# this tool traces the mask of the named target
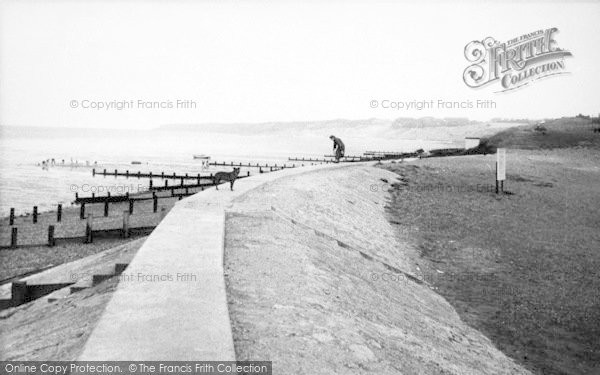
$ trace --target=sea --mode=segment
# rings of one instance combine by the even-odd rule
[[[17,215],[31,213],[35,205],[39,212],[55,210],[59,203],[65,207],[73,204],[77,192],[79,196],[106,195],[108,191],[113,195],[141,192],[148,188],[148,179],[92,175],[92,169],[114,171],[146,172],[172,174],[203,174],[232,168],[211,166],[207,169],[193,155],[207,155],[214,161],[280,164],[302,163],[287,161],[288,157],[322,158],[332,153],[332,143],[325,135],[289,134],[280,131],[275,134],[255,134],[207,133],[185,130],[154,129],[150,130],[26,127],[1,126],[0,131],[0,216],[8,216],[12,207]],[[447,143],[436,141],[389,139],[381,137],[366,138],[362,136],[353,138],[344,137],[347,155],[359,155],[368,150],[399,151],[409,152],[421,148],[450,147]],[[49,161],[48,166],[44,168],[43,161]],[[250,169],[251,173],[256,173],[257,169]]]

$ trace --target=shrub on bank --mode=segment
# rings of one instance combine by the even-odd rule
[[[468,149],[463,152],[463,155],[469,155],[484,154],[482,155],[491,154],[495,154],[497,150],[496,146],[492,145],[489,139],[482,139],[479,145],[475,147]]]

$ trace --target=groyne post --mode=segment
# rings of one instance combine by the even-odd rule
[[[14,224],[15,210],[14,208],[10,208],[9,225],[13,226],[12,225]]]
[[[92,228],[93,222],[93,218],[92,213],[88,213],[86,225],[86,232],[85,243],[92,243],[93,241],[93,232]]]
[[[62,218],[62,204],[58,204],[57,209],[57,222],[60,222]]]
[[[33,222],[34,224],[37,223],[38,215],[38,208],[37,206],[33,206]]]
[[[128,210],[124,210],[123,213],[123,221],[122,236],[125,238],[129,238],[129,212]]]
[[[55,229],[54,225],[49,225],[48,230],[48,246],[51,247],[55,246],[56,242],[55,241],[54,233]]]
[[[17,227],[13,227],[11,230],[11,246],[12,248],[16,248],[17,246],[17,241],[18,229]]]
[[[85,204],[83,201],[80,206],[80,218],[82,221],[85,217]]]

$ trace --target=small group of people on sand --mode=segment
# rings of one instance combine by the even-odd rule
[[[48,159],[44,160],[43,159],[41,163],[38,163],[38,167],[39,166],[43,167],[41,168],[46,170],[51,166],[57,165],[56,164],[56,162],[54,158],[51,159]],[[63,162],[64,164],[64,159]]]
[[[57,164],[55,158],[51,158],[51,159],[42,160],[40,164],[39,162],[37,165],[43,167],[41,168],[47,170],[51,166],[57,166],[55,165],[65,166],[65,161],[66,160],[62,159],[61,164]],[[74,166],[79,166],[79,164],[78,160],[73,161],[72,157],[69,166],[73,167]],[[91,166],[91,165],[90,161],[86,161],[85,164],[87,166]],[[94,161],[94,166],[98,165],[97,161]]]

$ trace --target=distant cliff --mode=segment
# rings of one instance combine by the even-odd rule
[[[398,118],[393,120],[372,118],[360,120],[337,119],[322,121],[270,122],[260,123],[237,123],[171,124],[161,126],[158,130],[165,131],[187,131],[217,133],[258,135],[263,134],[330,134],[342,134],[350,132],[355,135],[367,137],[436,140],[461,140],[468,136],[489,136],[509,127],[518,125],[518,123],[505,121],[497,122],[487,122],[473,121],[466,118],[442,118],[425,117],[421,118]]]

